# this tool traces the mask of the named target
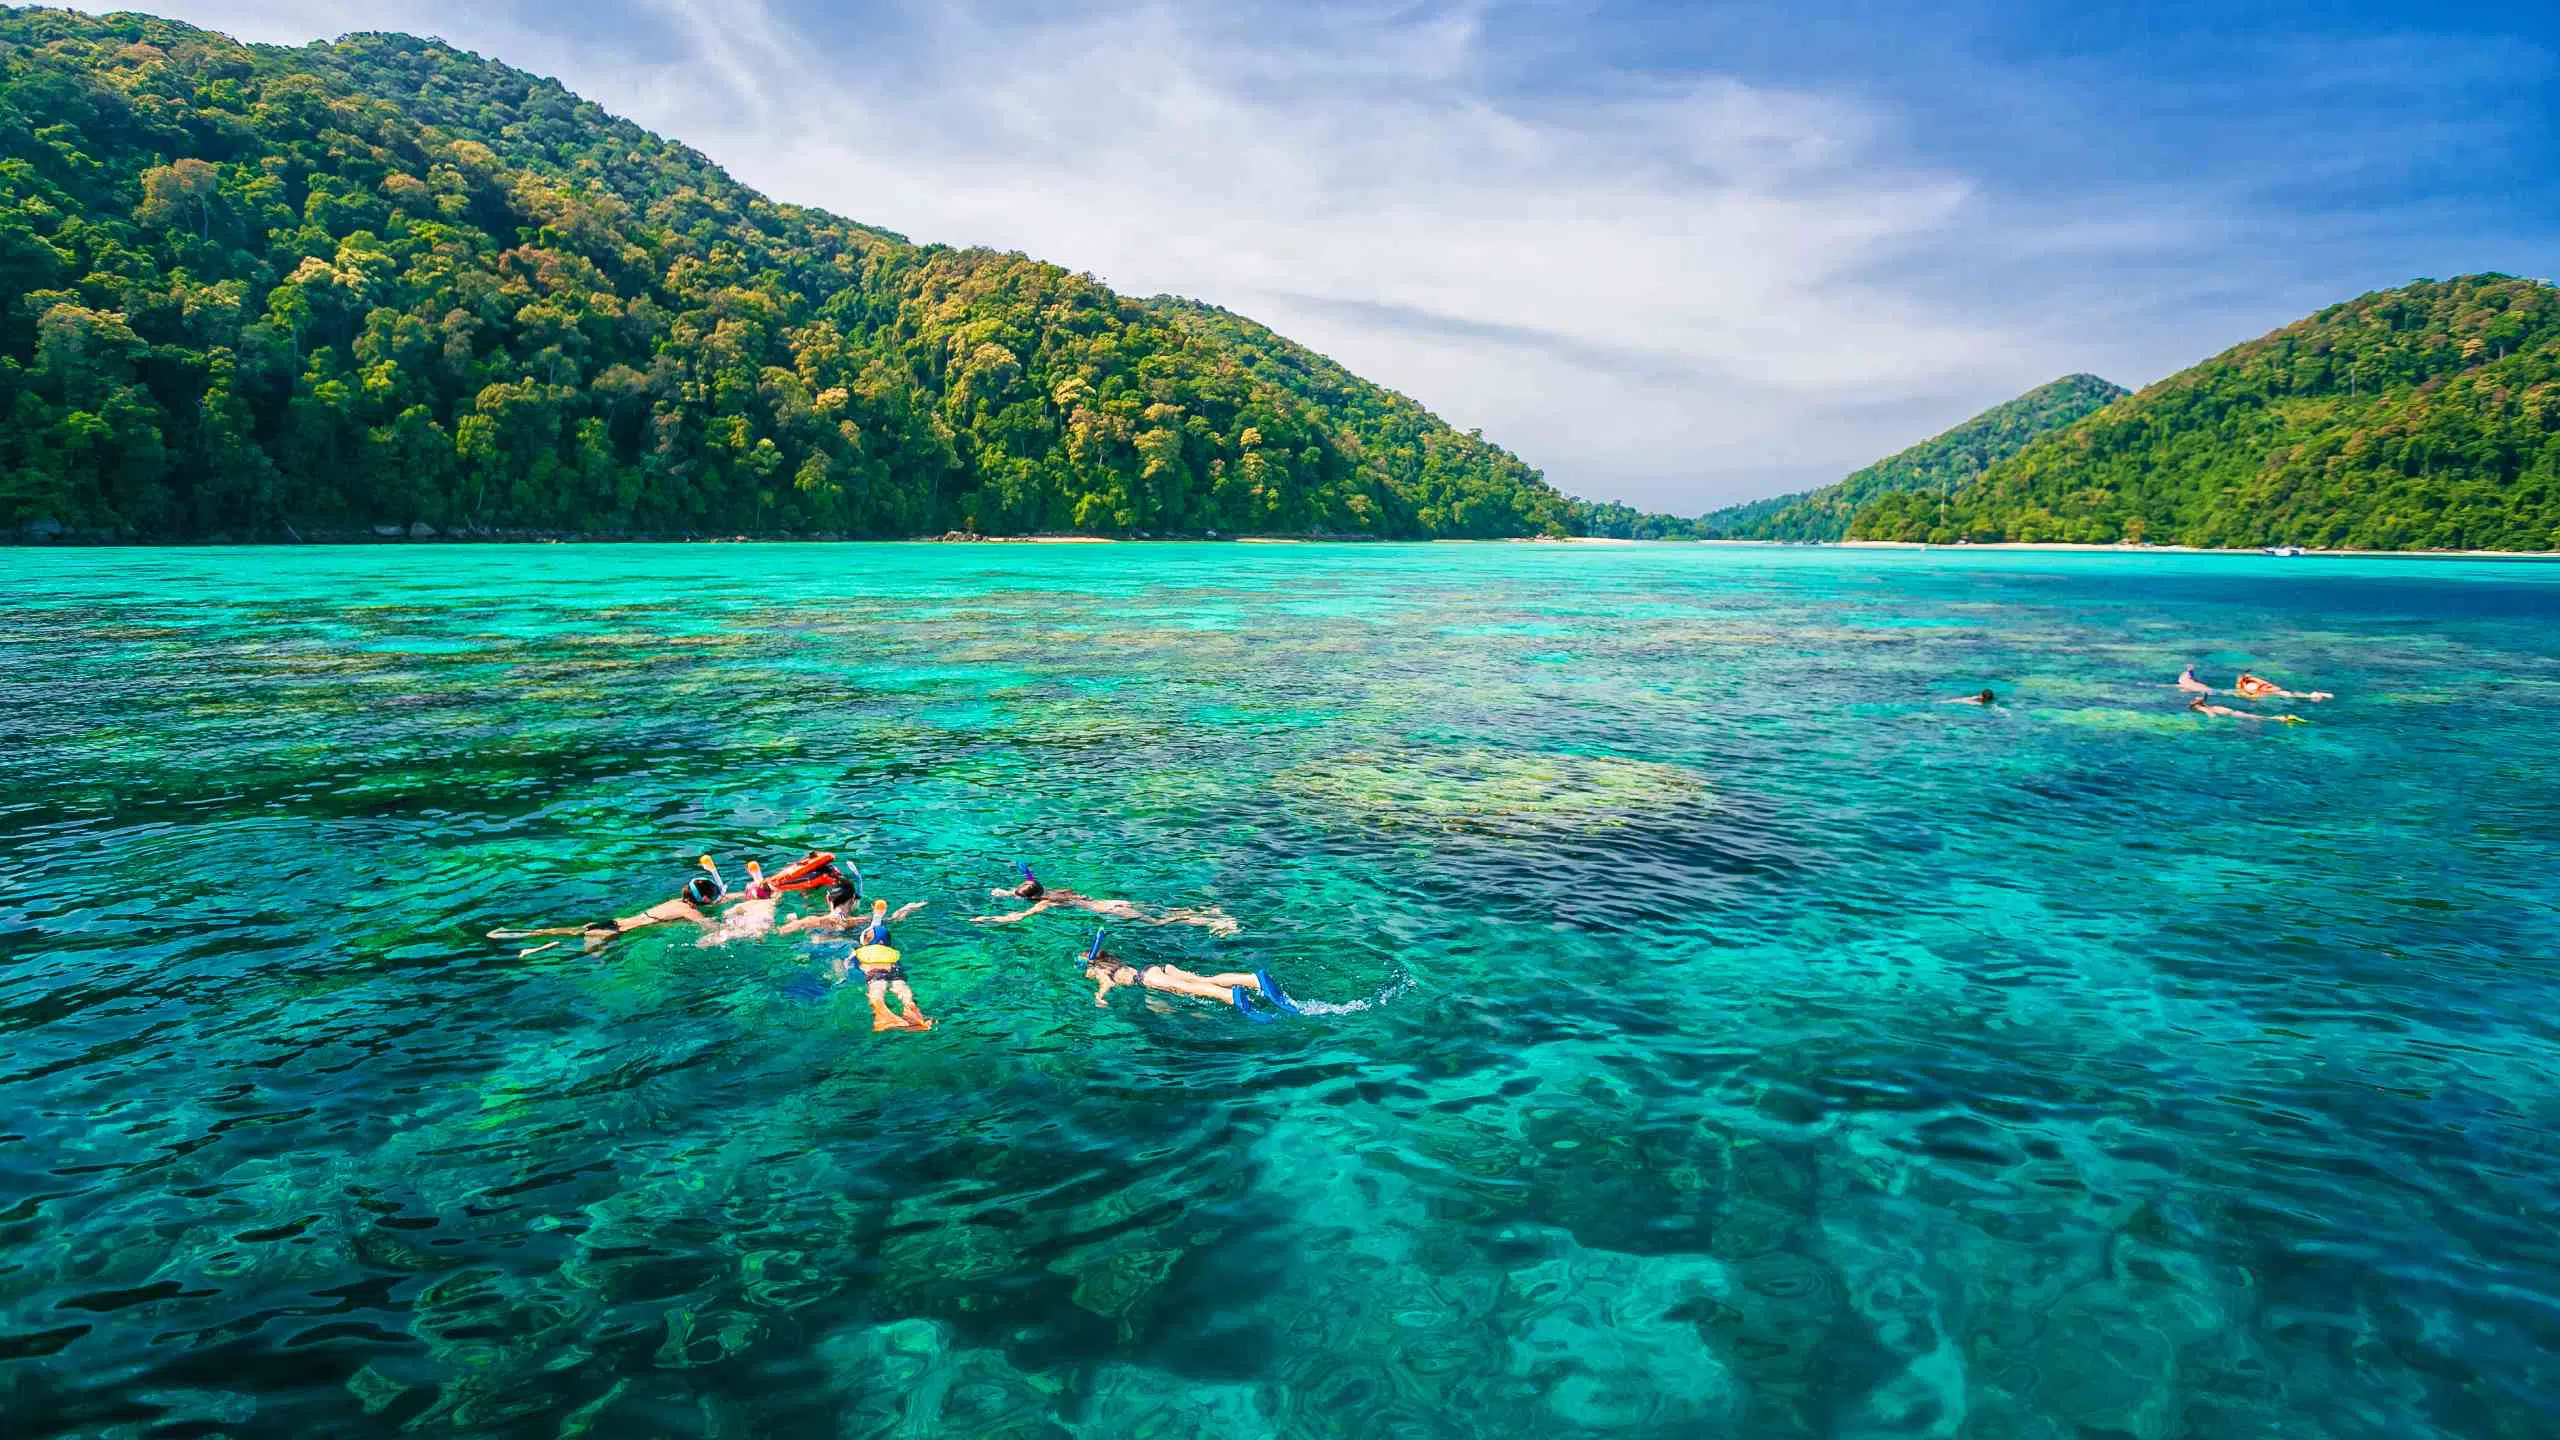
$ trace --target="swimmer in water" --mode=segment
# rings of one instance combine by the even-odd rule
[[[722,945],[732,940],[768,934],[774,929],[779,901],[783,892],[768,880],[758,862],[750,861],[746,865],[748,882],[741,892],[721,900],[727,911],[696,944],[703,947]]]
[[[2236,679],[2232,693],[2242,698],[2257,699],[2289,698],[2317,702],[2333,698],[2329,691],[2293,692],[2244,670]]]
[[[1095,1006],[1108,1008],[1108,995],[1113,988],[1142,988],[1232,1004],[1250,1018],[1266,1021],[1274,1017],[1249,1003],[1248,995],[1277,1010],[1297,1015],[1299,1008],[1266,972],[1202,975],[1168,965],[1132,966],[1104,949],[1105,932],[1098,930],[1084,957],[1083,977],[1096,982]]]
[[[1984,689],[1976,694],[1953,698],[1940,702],[1950,704],[1969,704],[1982,706],[1987,708],[1997,706],[1997,700],[1994,690]]]
[[[683,886],[678,896],[634,915],[569,926],[544,927],[526,930],[496,930],[489,933],[491,939],[519,939],[543,936],[581,936],[585,952],[595,953],[622,935],[657,924],[679,921],[710,929],[715,923],[706,912],[721,901],[727,891],[710,856],[702,855],[696,862],[707,874],[694,877]],[[519,951],[519,959],[556,948],[562,942],[556,941]]]
[[[861,969],[874,1019],[873,1031],[932,1029],[934,1022],[921,1012],[905,972],[901,953],[891,945],[891,917],[885,900],[874,899],[871,919],[858,933],[859,944],[850,959]],[[891,1009],[885,1001],[893,992],[905,1010],[903,1015]],[[923,902],[915,902],[897,913],[900,918],[920,907]],[[838,977],[842,980],[848,967],[838,960]]]
[[[2190,663],[2182,671],[2176,682],[2176,688],[2183,692],[2208,695],[2215,693],[2211,687],[2196,676],[2194,664]]]
[[[2201,696],[2190,698],[2187,707],[2190,711],[2212,717],[2237,719],[2256,722],[2307,723],[2304,718],[2290,714],[2262,715],[2208,702]]]
[[[841,880],[829,891],[827,912],[792,919],[779,927],[780,933],[787,934],[815,931],[836,933],[857,931],[869,923],[860,912],[861,895],[857,881]],[[889,916],[890,923],[899,923],[926,906],[927,902],[919,900],[908,904]]]
[[[1121,921],[1156,925],[1183,924],[1197,925],[1220,937],[1230,937],[1240,932],[1239,923],[1219,909],[1172,908],[1156,914],[1125,900],[1094,899],[1067,889],[1044,886],[1025,863],[1016,862],[1025,880],[1014,888],[990,890],[993,898],[1030,901],[1028,908],[1008,914],[972,916],[972,924],[1012,924],[1053,909],[1074,909]]]

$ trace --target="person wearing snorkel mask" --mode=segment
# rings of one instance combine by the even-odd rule
[[[813,851],[768,877],[758,861],[747,861],[748,882],[740,893],[722,901],[729,909],[712,931],[696,943],[702,946],[712,946],[774,932],[779,904],[784,894],[844,882],[844,876],[835,867],[831,852]]]
[[[892,916],[884,899],[873,900],[870,919],[857,933],[858,944],[849,960],[836,961],[837,979],[845,979],[852,964],[860,967],[874,1020],[873,1031],[932,1029],[934,1022],[921,1012],[903,966],[902,953],[891,944],[890,924],[922,907],[924,902],[913,902]],[[886,1000],[894,993],[905,1013],[891,1009]]]
[[[702,855],[695,862],[706,872],[687,881],[677,896],[631,916],[605,919],[580,925],[490,931],[491,939],[519,939],[543,936],[581,936],[584,950],[592,954],[629,932],[662,923],[679,922],[710,928],[717,924],[706,912],[722,901],[727,891],[710,856]],[[520,951],[519,959],[558,947],[559,940]]]
[[[1027,864],[1016,862],[1024,880],[1012,888],[990,890],[992,898],[1030,901],[1028,908],[1008,914],[972,916],[972,924],[1012,924],[1053,909],[1073,909],[1123,921],[1156,925],[1193,924],[1225,938],[1239,933],[1239,923],[1220,909],[1175,908],[1153,913],[1129,901],[1092,898],[1065,888],[1047,886],[1038,880]]]
[[[748,881],[738,894],[729,896],[720,902],[725,908],[725,913],[696,944],[705,947],[724,944],[732,940],[770,933],[775,927],[778,907],[783,891],[766,878],[759,861],[746,861]]]
[[[870,921],[861,911],[861,896],[858,879],[838,881],[828,892],[828,910],[819,914],[799,917],[780,925],[780,933],[789,934],[808,931],[853,932],[867,927]],[[919,900],[905,905],[888,917],[890,924],[901,922],[926,906],[927,902]]]
[[[1109,1008],[1108,994],[1115,988],[1141,988],[1231,1004],[1250,1019],[1269,1021],[1275,1012],[1294,1014],[1304,1013],[1266,971],[1204,975],[1163,964],[1140,966],[1127,963],[1104,948],[1105,932],[1098,930],[1084,956],[1083,977],[1096,982],[1095,1006]]]

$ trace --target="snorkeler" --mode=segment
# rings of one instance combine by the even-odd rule
[[[785,893],[845,882],[830,852],[813,851],[768,877],[756,861],[747,861],[748,883],[741,893],[721,901],[729,909],[712,930],[696,943],[708,947],[771,933],[775,928],[779,903]]]
[[[1270,1008],[1292,1014],[1303,1013],[1265,970],[1252,973],[1231,972],[1205,976],[1167,965],[1131,966],[1104,949],[1105,932],[1098,929],[1084,957],[1083,977],[1096,981],[1095,1006],[1108,1008],[1108,993],[1115,988],[1144,988],[1231,1004],[1249,1018],[1266,1022],[1276,1017],[1248,1002],[1249,993]]]
[[[859,944],[851,959],[861,969],[874,1019],[874,1032],[896,1029],[929,1030],[935,1023],[921,1012],[903,967],[902,954],[890,945],[892,920],[910,914],[924,902],[914,902],[891,917],[885,900],[874,899],[871,919],[858,934]],[[885,1000],[892,991],[905,1009],[903,1016],[889,1008]],[[841,979],[843,962],[838,961]]]
[[[1998,702],[1994,691],[1987,688],[1973,695],[1956,697],[1940,702],[1948,704],[1970,704],[1993,708]]]
[[[2198,678],[2193,663],[2188,663],[2174,683],[2179,691],[2200,694],[2215,694],[2213,688]]]
[[[742,891],[721,901],[727,910],[696,943],[700,946],[720,945],[732,940],[766,934],[774,929],[781,892],[767,879],[758,861],[747,861],[746,866],[748,881]]]
[[[571,926],[492,930],[487,937],[494,940],[576,935],[583,937],[583,949],[592,954],[623,934],[656,924],[680,921],[707,928],[716,924],[704,911],[721,902],[727,891],[710,856],[702,855],[695,863],[709,873],[691,878],[676,897],[634,915]],[[557,941],[519,951],[519,959],[558,947]]]
[[[1030,901],[1029,908],[1008,914],[974,916],[971,923],[1012,924],[1055,908],[1075,909],[1117,920],[1155,925],[1194,924],[1224,938],[1240,933],[1239,923],[1218,908],[1198,909],[1183,907],[1152,913],[1129,901],[1091,898],[1070,890],[1043,885],[1024,862],[1016,862],[1025,880],[1013,888],[990,890],[991,897]]]
[[[815,930],[837,932],[854,931],[866,925],[858,910],[860,903],[859,873],[857,868],[854,879],[838,881],[827,896],[829,908],[825,912],[796,918],[781,925],[778,933],[789,934]],[[908,904],[889,916],[890,923],[899,923],[926,906],[927,902],[919,900]]]
[[[2256,699],[2288,698],[2316,702],[2333,698],[2332,693],[2323,691],[2293,692],[2244,670],[2234,681],[2233,693],[2243,698]]]
[[[2260,722],[2295,723],[2308,723],[2303,717],[2289,714],[2273,715],[2262,715],[2222,705],[2209,703],[2201,696],[2190,698],[2187,707],[2190,711],[2209,716]]]

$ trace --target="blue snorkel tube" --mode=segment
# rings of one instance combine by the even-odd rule
[[[1105,928],[1098,927],[1084,962],[1089,966],[1099,961],[1103,953],[1104,941],[1106,932]]]

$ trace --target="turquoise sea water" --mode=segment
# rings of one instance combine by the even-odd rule
[[[0,553],[0,1408],[8,1435],[1503,1435],[2544,1437],[2560,1409],[2560,1001],[2552,982],[2560,811],[2560,565],[1714,549],[1702,547],[640,547]],[[873,1035],[860,995],[812,982],[836,948],[777,938],[704,948],[673,928],[521,960],[487,928],[632,913],[672,893],[696,852],[780,861],[814,844],[858,856],[876,894],[930,902],[899,934],[934,1032]],[[1204,971],[1265,966],[1332,1012],[1262,1026],[1200,1001],[1090,1003],[1074,918],[973,927],[1017,856],[1086,893],[1228,909],[1244,933],[1122,927],[1115,949]],[[2299,728],[2193,718],[2167,686],[2185,659],[2338,691]],[[2001,710],[1934,703],[1989,684]]]

